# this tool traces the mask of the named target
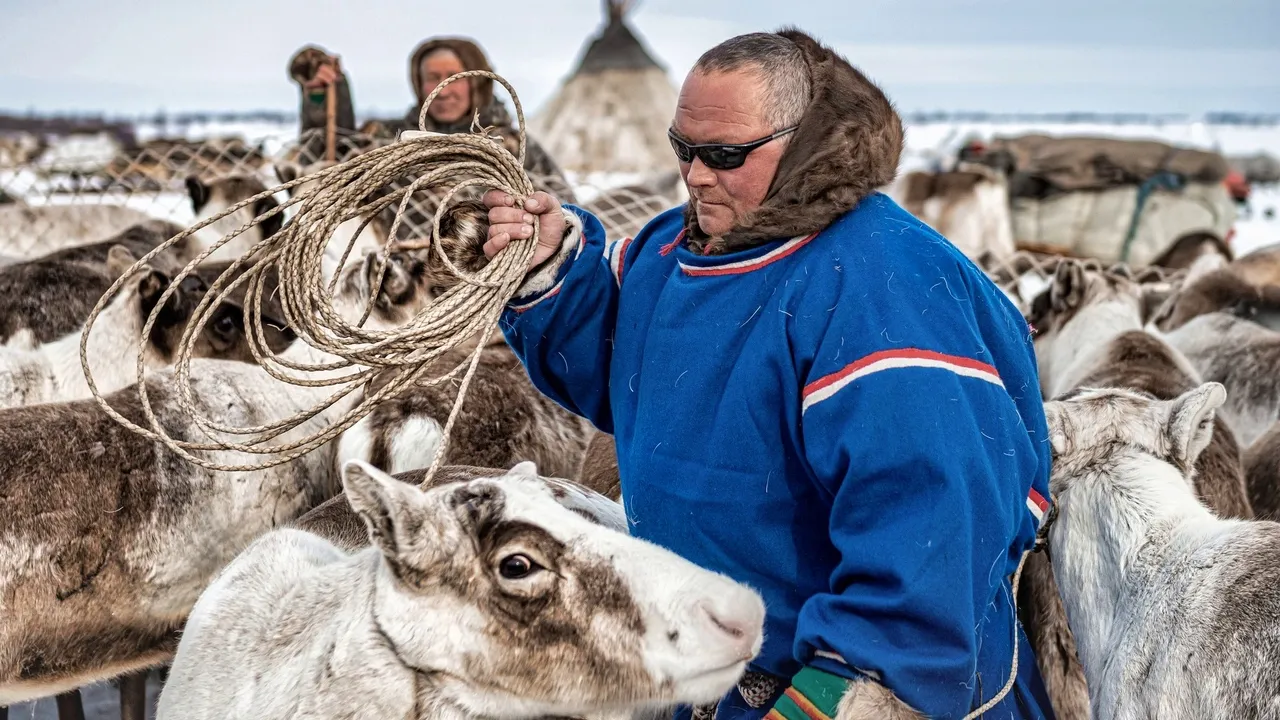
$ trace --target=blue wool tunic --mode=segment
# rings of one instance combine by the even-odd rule
[[[582,221],[581,242],[560,268],[554,285],[539,295],[515,299],[503,316],[503,330],[538,389],[615,437],[624,502],[633,534],[756,588],[768,604],[764,648],[750,668],[788,679],[806,665],[851,679],[874,677],[929,718],[959,718],[997,693],[1010,675],[1014,637],[1021,645],[1017,685],[988,718],[1051,718],[1031,649],[1015,620],[1009,577],[1032,544],[1046,504],[1050,454],[1030,333],[1021,315],[990,281],[950,243],[881,194],[873,194],[819,233],[718,256],[700,256],[684,245],[682,208],[655,217],[635,238],[606,245],[602,225],[585,211],[566,207]],[[762,717],[768,709],[749,709],[736,693],[722,703],[720,719]]]

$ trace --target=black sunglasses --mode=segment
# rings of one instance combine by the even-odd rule
[[[696,155],[709,168],[715,170],[732,170],[742,166],[750,152],[778,138],[795,131],[799,126],[793,126],[757,140],[740,144],[724,144],[716,143],[692,145],[677,136],[673,129],[669,129],[668,134],[672,146],[679,160],[683,163],[691,163]]]

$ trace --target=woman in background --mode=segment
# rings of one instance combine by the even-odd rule
[[[361,132],[378,137],[395,137],[401,130],[418,130],[421,105],[439,84],[452,75],[470,70],[494,71],[487,57],[476,41],[459,37],[436,37],[423,41],[409,57],[409,74],[416,100],[401,120],[370,120],[360,127]],[[482,128],[501,137],[505,146],[515,155],[518,150],[518,130],[505,104],[494,95],[494,82],[488,78],[471,77],[449,84],[433,102],[427,113],[425,126],[428,131],[444,133],[466,132]],[[336,82],[338,90],[337,126],[340,133],[355,131],[355,122],[349,82],[345,74],[336,71],[330,54],[316,46],[306,46],[290,61],[290,74],[301,90],[301,132],[325,127],[325,101],[321,90]],[[560,168],[532,137],[527,135],[524,167],[538,189],[572,197],[572,191]]]

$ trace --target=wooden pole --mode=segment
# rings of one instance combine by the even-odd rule
[[[336,132],[338,83],[342,77],[338,58],[334,57],[333,62],[336,77],[326,90],[326,162],[331,163],[336,162]]]
[[[120,714],[121,720],[146,720],[147,686],[148,671],[143,670],[120,677],[119,682]]]
[[[85,720],[82,698],[79,688],[57,695],[55,699],[59,720]]]

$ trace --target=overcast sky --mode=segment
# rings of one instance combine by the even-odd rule
[[[1202,113],[1207,111],[1280,112],[1280,0],[641,0],[632,22],[677,83],[702,51],[730,35],[794,24],[839,47],[848,58],[885,87],[902,110],[984,110],[998,112],[1048,112],[1069,111]],[[93,110],[131,114],[158,110],[297,109],[297,92],[284,70],[290,54],[305,43],[318,43],[340,54],[352,78],[358,113],[402,113],[411,99],[405,56],[422,38],[437,34],[467,34],[482,42],[496,66],[516,87],[527,107],[535,109],[567,74],[602,18],[598,0],[359,0],[168,0],[0,0],[0,110]]]

